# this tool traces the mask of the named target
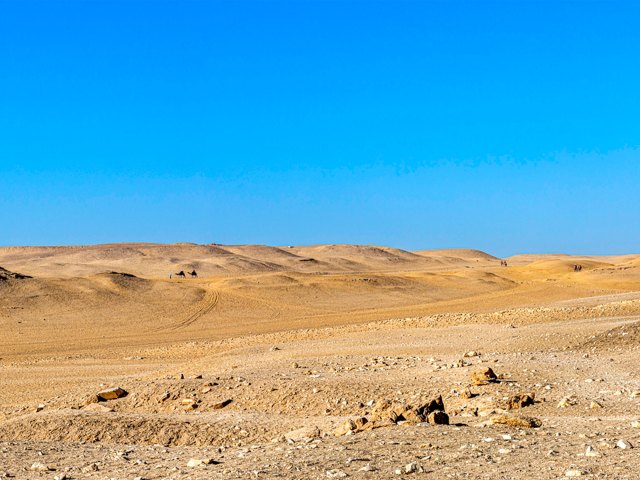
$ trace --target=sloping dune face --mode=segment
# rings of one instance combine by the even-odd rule
[[[493,262],[499,259],[498,258],[482,251],[473,249],[443,249],[439,250],[421,250],[414,252],[417,254],[429,258],[440,259],[444,261],[448,261],[462,263],[466,261],[487,262]]]

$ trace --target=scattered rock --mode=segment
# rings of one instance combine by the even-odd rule
[[[374,427],[394,425],[402,422],[406,422],[415,424],[426,422],[430,414],[437,411],[444,413],[445,407],[441,396],[437,397],[415,406],[387,400],[376,401],[375,406],[371,413],[371,421]],[[439,421],[444,421],[445,416],[448,423],[448,416],[444,415],[438,415]]]
[[[312,426],[314,427],[305,427],[289,432],[284,435],[287,440],[299,441],[308,440],[321,437],[321,433],[318,427]]]
[[[630,449],[634,447],[628,442],[622,439],[616,443],[616,447],[620,449]]]
[[[215,409],[221,409],[229,405],[234,400],[230,399],[227,399],[220,402],[218,402],[212,405],[212,408]]]
[[[461,392],[459,394],[460,397],[464,399],[469,399],[473,398],[477,396],[477,394],[472,393],[472,392],[468,387]]]
[[[569,396],[565,397],[561,400],[560,401],[557,406],[559,408],[567,408],[571,406],[575,406],[577,403],[577,399],[573,396]]]
[[[490,383],[497,382],[497,377],[493,370],[489,367],[486,367],[476,370],[471,373],[471,380],[473,384],[479,386],[486,385]]]
[[[209,458],[201,459],[197,459],[193,458],[188,461],[187,466],[193,468],[193,467],[204,466],[219,463]]]
[[[535,401],[535,393],[520,393],[513,396],[509,398],[507,408],[510,410],[523,408],[532,405],[534,405]]]
[[[583,475],[583,472],[580,470],[572,469],[565,471],[565,476],[568,477],[578,477]]]
[[[369,423],[367,417],[361,417],[354,420],[348,420],[342,424],[335,430],[334,435],[337,436],[341,436],[360,431]]]
[[[376,471],[376,468],[369,464],[367,464],[359,469],[358,471],[363,472],[367,472]]]
[[[531,417],[516,415],[495,415],[490,418],[490,422],[493,424],[500,424],[514,427],[529,428],[537,428],[541,426],[540,420],[535,418]]]
[[[49,471],[52,469],[48,466],[40,462],[36,462],[31,465],[30,470],[35,471]]]
[[[432,412],[428,415],[427,419],[430,424],[437,425],[435,424],[442,425],[449,425],[449,418],[448,414],[443,411],[438,410]]]
[[[599,409],[603,408],[602,404],[596,401],[591,401],[590,404],[590,408],[593,409]]]
[[[335,469],[330,470],[326,471],[326,476],[329,478],[344,478],[348,476],[348,474],[341,470]]]
[[[420,470],[419,469],[418,465],[414,462],[405,465],[403,470],[405,474],[409,474],[418,472]]]
[[[588,457],[595,457],[599,456],[599,454],[593,447],[589,446],[586,449],[585,453],[584,455]]]
[[[128,392],[121,388],[116,387],[114,388],[106,389],[101,391],[97,393],[97,397],[99,401],[104,401],[122,398],[128,395]]]
[[[467,358],[471,357],[475,357],[480,356],[480,353],[475,351],[471,351],[464,353],[463,357],[467,357]]]

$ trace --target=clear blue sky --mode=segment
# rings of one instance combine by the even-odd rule
[[[336,242],[382,244],[408,248],[476,247],[502,256],[520,252],[640,253],[640,8],[637,2],[481,1],[388,2],[346,1],[56,1],[0,0],[0,245],[73,244],[131,241],[303,244]]]

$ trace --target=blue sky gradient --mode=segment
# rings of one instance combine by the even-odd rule
[[[218,1],[0,1],[0,245],[73,244],[130,241],[302,244],[338,242],[384,244],[407,248],[474,247],[500,255],[523,252],[640,253],[640,36],[637,30],[640,7],[636,2],[518,2]]]

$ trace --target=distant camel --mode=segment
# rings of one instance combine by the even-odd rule
[[[186,278],[186,276],[185,272],[181,270],[180,272],[173,274],[178,277]]]
[[[197,272],[194,269],[190,274],[192,278],[197,278],[198,276]]]

